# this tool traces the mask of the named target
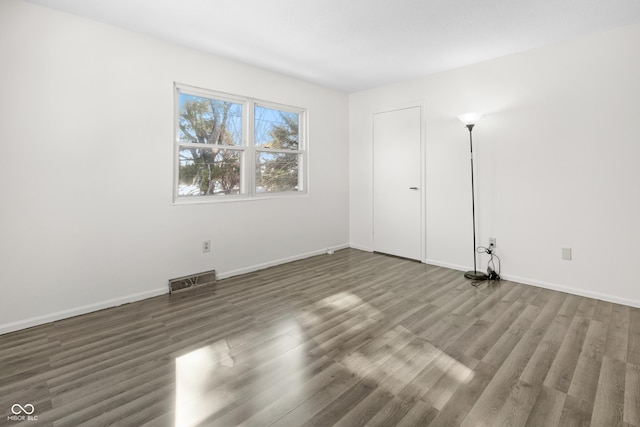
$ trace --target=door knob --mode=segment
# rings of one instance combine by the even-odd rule
[[[418,187],[409,187],[410,190],[418,190]]]

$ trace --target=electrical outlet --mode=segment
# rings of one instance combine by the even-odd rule
[[[211,249],[210,244],[210,240],[204,240],[206,241],[202,241],[202,253],[205,253],[210,252]]]
[[[497,247],[496,246],[496,238],[494,237],[489,237],[489,246]]]

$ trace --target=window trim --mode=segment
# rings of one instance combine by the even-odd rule
[[[308,109],[270,101],[211,90],[174,82],[174,102],[173,117],[174,121],[173,152],[172,204],[177,205],[242,201],[281,198],[295,198],[308,196],[308,155],[309,151],[308,134]],[[215,148],[232,150],[240,152],[240,194],[222,195],[179,196],[179,153],[181,147]],[[238,145],[204,144],[185,142],[180,141],[180,94],[185,94],[242,104],[242,143]],[[259,148],[255,142],[255,110],[256,106],[298,114],[299,118],[298,129],[299,138],[297,150],[287,149]],[[262,192],[256,192],[256,178],[257,156],[259,152],[298,154],[298,191]]]

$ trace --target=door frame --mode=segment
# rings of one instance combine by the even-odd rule
[[[386,113],[413,108],[420,107],[420,216],[420,263],[426,263],[427,254],[426,253],[426,120],[425,116],[426,106],[426,102],[422,100],[398,104],[375,110],[371,114],[371,174],[370,178],[371,186],[371,215],[370,222],[371,226],[370,237],[372,252],[375,244],[374,228],[375,224],[374,219],[374,198],[375,191],[374,184],[375,180],[374,161],[375,152],[374,135],[374,114]]]

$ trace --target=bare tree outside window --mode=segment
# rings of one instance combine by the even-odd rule
[[[299,184],[299,155],[296,151],[299,147],[299,114],[256,106],[255,111],[255,129],[257,151],[256,156],[256,192],[264,192],[297,191]]]
[[[215,200],[222,196],[255,197],[279,193],[299,194],[305,192],[304,167],[306,156],[303,126],[306,115],[303,109],[272,104],[232,95],[219,94],[211,91],[176,84],[176,169],[174,193],[175,201],[188,199]]]
[[[241,153],[237,150],[207,147],[207,145],[224,146],[236,146],[242,143],[242,105],[230,102],[204,98],[182,94],[180,98],[179,136],[180,141],[204,146],[183,146],[179,152],[179,186],[181,186],[181,195],[223,195],[240,193]]]

